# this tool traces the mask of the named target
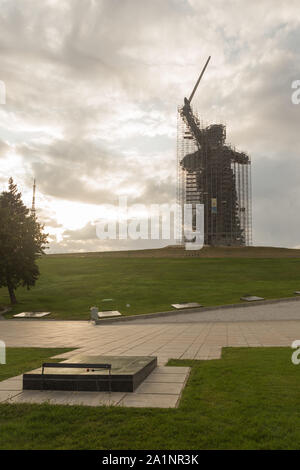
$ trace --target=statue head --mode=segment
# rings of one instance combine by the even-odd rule
[[[226,127],[222,124],[215,124],[208,126],[205,130],[206,136],[208,143],[212,148],[223,145],[225,144],[226,136]]]

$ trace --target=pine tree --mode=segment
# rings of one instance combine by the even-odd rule
[[[29,289],[30,287],[34,286],[40,274],[36,260],[43,254],[47,244],[47,235],[43,231],[44,227],[38,223],[36,217],[30,214],[30,212],[23,203],[19,192],[11,177],[9,180],[9,190],[5,191],[0,194],[0,287],[7,287],[9,292],[10,300],[13,305],[17,303],[15,291],[20,285],[25,286]]]

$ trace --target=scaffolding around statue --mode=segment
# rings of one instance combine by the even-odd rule
[[[191,107],[191,101],[208,63],[209,58],[189,99],[184,98],[184,105],[178,108],[177,145],[177,201],[181,209],[180,219],[182,216],[184,204],[190,204],[194,207],[200,203],[204,205],[204,245],[241,246],[247,246],[252,244],[251,185],[251,160],[245,152],[239,152],[233,147],[226,143],[226,127],[222,124],[215,124],[205,125],[201,120],[198,112]],[[180,238],[183,242],[183,229],[183,225]]]

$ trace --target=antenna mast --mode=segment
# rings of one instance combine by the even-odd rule
[[[33,192],[32,203],[31,214],[34,218],[36,215],[35,201],[36,185],[36,181],[34,177],[33,188]]]

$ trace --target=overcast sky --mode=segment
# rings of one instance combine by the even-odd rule
[[[253,205],[253,244],[300,247],[300,148],[299,139],[300,105],[291,104],[292,82],[300,79],[300,1],[263,0],[251,2],[247,0],[82,0],[0,0],[0,79],[6,86],[6,104],[0,104],[0,190],[6,189],[8,177],[13,176],[22,192],[26,204],[30,205],[32,180],[37,178],[37,213],[51,235],[51,250],[59,252],[133,248],[140,245],[134,241],[112,244],[96,239],[95,221],[112,214],[104,204],[117,204],[119,195],[128,195],[128,204],[140,203],[147,204],[176,202],[176,131],[177,107],[190,92],[208,55],[213,56],[194,101],[204,121],[224,121],[227,126],[228,141],[252,157]],[[150,241],[143,241],[143,247],[158,246]]]

